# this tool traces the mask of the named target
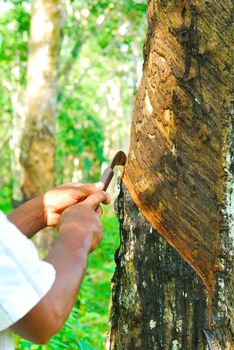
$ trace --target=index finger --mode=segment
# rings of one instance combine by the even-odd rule
[[[78,199],[83,199],[96,192],[102,190],[104,186],[103,183],[99,182],[100,183],[94,183],[78,184],[74,184],[73,191],[73,195],[77,196],[80,198]]]
[[[103,202],[107,200],[107,194],[103,191],[99,191],[97,192],[92,194],[86,198],[83,202],[83,204],[85,204],[89,206],[93,209],[95,209]]]

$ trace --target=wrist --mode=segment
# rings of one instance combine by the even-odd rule
[[[59,226],[59,231],[61,239],[66,240],[71,246],[72,247],[73,245],[73,249],[82,249],[88,254],[89,254],[92,244],[92,239],[85,228],[80,226],[68,223],[64,224]]]
[[[27,236],[31,237],[37,232],[45,227],[46,225],[44,209],[43,200],[43,196],[39,196],[26,202],[17,208],[12,211],[8,216],[8,220],[17,226],[19,230]]]

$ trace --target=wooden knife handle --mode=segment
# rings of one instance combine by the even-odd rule
[[[100,179],[100,183],[101,181],[104,185],[104,186],[103,190],[106,191],[113,177],[114,173],[113,169],[109,167],[105,169]]]

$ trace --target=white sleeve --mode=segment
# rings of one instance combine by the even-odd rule
[[[33,243],[17,229],[17,227],[8,221],[7,217],[0,211],[0,331],[9,327],[21,318],[33,308],[50,289],[54,282],[56,273],[54,267],[50,264],[40,260],[36,249]]]

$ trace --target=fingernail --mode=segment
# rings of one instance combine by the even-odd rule
[[[102,189],[104,185],[102,182],[97,182],[99,183],[95,183],[95,187],[98,189]]]

